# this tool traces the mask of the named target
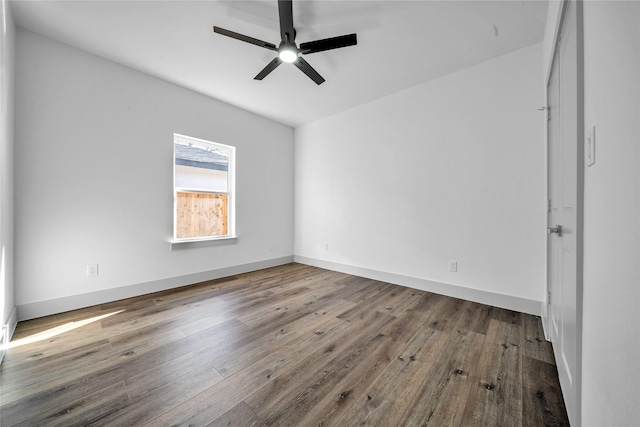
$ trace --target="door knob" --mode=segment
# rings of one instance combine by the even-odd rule
[[[556,225],[555,227],[548,227],[548,234],[556,234],[557,236],[561,236],[562,228],[560,225]]]

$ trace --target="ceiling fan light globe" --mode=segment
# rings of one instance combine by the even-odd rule
[[[283,62],[290,63],[294,62],[298,57],[298,55],[296,51],[290,48],[284,48],[279,51],[279,57]]]

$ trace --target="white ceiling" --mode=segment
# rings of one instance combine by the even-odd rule
[[[274,52],[213,33],[214,25],[279,45],[278,9],[276,0],[244,1],[49,1],[14,1],[12,6],[17,24],[25,28],[293,127],[319,119],[541,41],[543,37],[547,7],[547,1],[380,1],[376,0],[342,1],[293,0],[293,11],[298,43],[357,32],[359,45],[310,55],[304,57],[327,81],[318,86],[290,63],[281,65],[262,81],[252,79],[274,56]]]

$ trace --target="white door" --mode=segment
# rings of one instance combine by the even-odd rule
[[[571,1],[566,3],[548,85],[548,196],[549,200],[548,219],[548,300],[549,328],[565,402],[570,421],[574,425],[580,425],[581,308],[582,304],[582,212],[583,172],[582,139],[583,133],[582,64],[580,39],[581,35],[581,4]]]

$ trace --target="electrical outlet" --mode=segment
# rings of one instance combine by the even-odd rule
[[[449,260],[448,269],[451,272],[457,272],[457,261],[453,260]]]
[[[328,251],[329,247],[328,243],[326,241],[324,244],[324,250],[327,251]]]
[[[275,243],[271,242],[269,245],[269,251],[274,251],[275,247]]]
[[[94,277],[98,276],[98,264],[89,264],[91,265],[87,265],[87,271],[86,269],[87,275],[87,277]]]

